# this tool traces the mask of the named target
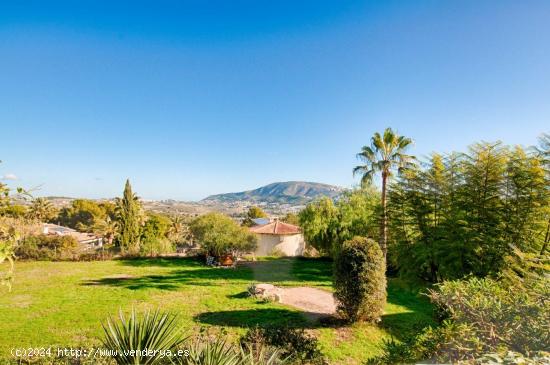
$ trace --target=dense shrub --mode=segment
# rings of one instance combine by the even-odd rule
[[[400,343],[390,341],[385,344],[385,351],[381,357],[371,360],[369,364],[383,364],[412,363],[427,360],[446,362],[466,361],[473,364],[484,363],[483,356],[490,353],[506,357],[510,351],[529,357],[537,356],[538,352],[547,350],[550,346],[550,304],[547,298],[532,295],[528,292],[515,287],[511,287],[491,279],[470,278],[469,280],[445,282],[430,292],[430,297],[440,312],[440,317],[446,317],[441,326],[436,328],[427,328],[419,334]],[[548,281],[542,275],[540,281]]]
[[[316,338],[307,334],[304,329],[285,326],[278,326],[256,327],[249,330],[240,340],[242,347],[252,349],[260,349],[266,347],[273,347],[279,349],[282,357],[287,358],[290,363],[307,364],[325,364],[326,362],[319,348],[318,342]]]
[[[476,336],[483,345],[483,351],[488,352],[503,347],[515,351],[526,354],[532,351],[541,351],[550,348],[550,303],[547,299],[537,300],[533,298],[526,292],[507,287],[491,279],[484,279],[473,278],[463,281],[450,281],[439,285],[437,290],[430,290],[430,299],[453,321],[458,324],[465,324],[471,327]],[[540,280],[547,280],[543,276]]]
[[[35,236],[30,236],[20,241],[15,250],[16,257],[20,259],[35,260],[49,260],[70,259],[77,255],[78,243],[74,237],[68,236],[60,236],[39,235]]]
[[[140,254],[144,256],[156,256],[175,252],[175,248],[172,242],[166,238],[160,237],[147,238],[149,239],[141,241]]]
[[[362,237],[356,237],[351,240],[345,242],[336,256],[334,263],[334,296],[338,303],[338,311],[349,321],[377,321],[381,317],[386,300],[386,290],[385,261],[379,245],[373,240]]]
[[[409,364],[421,362],[437,363],[468,359],[474,358],[471,354],[482,353],[482,346],[470,325],[463,324],[458,325],[446,319],[441,326],[436,328],[428,327],[416,335],[406,339],[402,342],[397,342],[392,339],[384,342],[384,353],[380,356],[367,361],[367,365],[380,365]]]

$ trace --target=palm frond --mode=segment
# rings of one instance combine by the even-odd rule
[[[386,146],[390,146],[394,145],[396,139],[396,135],[394,131],[390,128],[386,128],[384,131],[383,137],[383,141]]]
[[[371,139],[371,144],[373,148],[373,150],[375,150],[379,151],[384,149],[384,144],[383,140],[381,136],[378,132],[376,132]]]
[[[374,170],[370,170],[366,172],[365,172],[362,177],[361,180],[361,187],[363,188],[368,186],[372,183],[375,172]]]
[[[361,152],[356,155],[357,158],[362,161],[367,163],[371,163],[376,161],[376,154],[372,148],[368,146],[363,146]]]

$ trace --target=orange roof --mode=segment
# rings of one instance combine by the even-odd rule
[[[250,228],[250,231],[254,233],[261,234],[284,235],[289,235],[302,233],[300,227],[293,225],[281,222],[277,220],[276,221],[263,225],[255,226]]]

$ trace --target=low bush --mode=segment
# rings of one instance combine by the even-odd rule
[[[36,235],[38,236],[30,236],[21,240],[15,249],[15,254],[18,259],[33,260],[54,260],[71,259],[77,254],[78,248],[78,243],[74,237],[67,236]]]
[[[114,258],[114,250],[110,249],[96,249],[94,250],[88,251],[80,253],[75,259],[75,260],[82,261],[103,261],[110,260]]]
[[[276,348],[280,350],[282,357],[287,358],[290,363],[305,364],[325,364],[326,362],[319,348],[318,342],[316,338],[307,334],[304,329],[285,326],[268,326],[266,327],[255,327],[249,330],[240,340],[242,346],[257,349],[267,346]]]
[[[386,300],[386,290],[385,261],[379,245],[371,239],[360,237],[356,237],[351,240],[345,242],[337,254],[334,263],[334,296],[337,301],[339,313],[346,319],[353,322],[358,321],[378,321],[382,315]]]
[[[504,347],[513,351],[526,354],[532,351],[540,351],[550,348],[550,303],[547,299],[535,300],[526,292],[509,288],[490,278],[481,279],[477,278],[461,281],[449,281],[442,284],[435,290],[430,290],[430,298],[453,322],[470,326],[483,346],[483,351],[488,352]],[[541,280],[547,280],[543,276]]]

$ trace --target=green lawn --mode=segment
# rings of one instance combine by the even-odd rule
[[[317,323],[308,322],[299,311],[274,303],[262,303],[245,296],[246,287],[253,282],[269,282],[283,286],[313,286],[331,291],[331,263],[320,259],[266,259],[238,269],[219,269],[206,267],[194,259],[141,259],[97,262],[17,262],[16,267],[16,279],[11,293],[2,292],[0,299],[0,358],[9,356],[9,350],[14,347],[69,346],[97,344],[97,339],[101,334],[100,322],[107,316],[120,310],[127,311],[133,307],[140,310],[157,307],[178,313],[182,325],[189,333],[205,326],[213,332],[225,327],[231,337],[245,332],[247,327],[257,324],[276,323],[287,321],[309,328],[319,339],[324,353],[335,363],[355,363],[379,353],[382,339],[392,336],[398,339],[432,322],[430,304],[426,299],[397,281],[389,281],[387,311],[379,327],[362,324],[346,327],[325,327]]]

